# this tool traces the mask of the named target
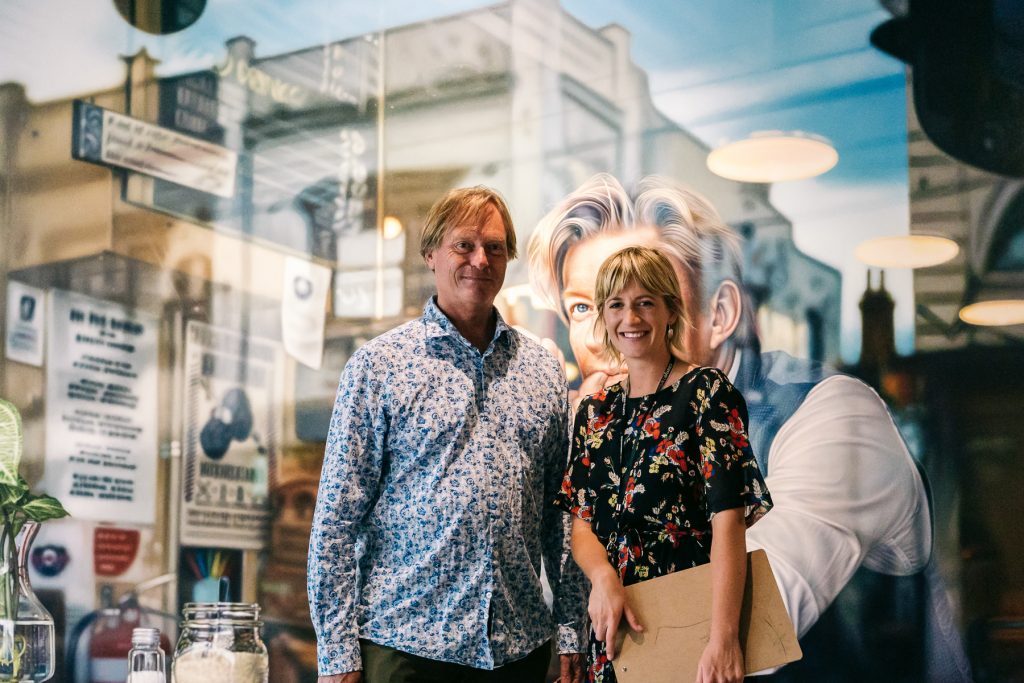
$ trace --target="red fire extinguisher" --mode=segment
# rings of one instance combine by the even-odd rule
[[[109,590],[104,586],[101,612],[90,628],[88,650],[89,654],[88,683],[124,683],[128,674],[128,663],[127,658],[132,646],[131,641],[133,629],[139,626],[144,626],[142,613],[135,595],[129,593],[115,608],[111,603]],[[170,642],[166,635],[161,633],[161,645],[165,652],[170,652]]]

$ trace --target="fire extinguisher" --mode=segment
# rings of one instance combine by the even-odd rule
[[[103,606],[97,618],[90,627],[88,654],[88,683],[124,683],[128,674],[128,655],[131,648],[132,631],[137,627],[146,625],[136,596],[133,592],[125,596],[116,607],[111,604],[112,590],[106,585],[101,592],[101,602]],[[170,652],[170,642],[166,634],[161,633],[161,645],[165,652]]]

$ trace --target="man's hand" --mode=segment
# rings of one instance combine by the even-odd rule
[[[585,665],[585,656],[583,653],[559,654],[560,666],[560,676],[557,683],[582,683],[584,679]]]
[[[605,387],[610,386],[623,380],[627,377],[627,373],[623,369],[623,372],[610,375],[600,371],[596,371],[587,376],[583,381],[577,391],[570,390],[570,408],[574,415],[580,403],[585,397],[598,392]]]
[[[334,675],[318,676],[317,683],[362,683],[362,671],[354,671]]]

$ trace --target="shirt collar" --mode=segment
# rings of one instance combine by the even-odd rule
[[[727,374],[728,378],[732,384],[736,385],[737,378],[741,365],[741,361],[743,354],[742,350],[737,349],[734,358],[733,364]]]
[[[431,339],[448,336],[456,337],[465,343],[469,344],[451,321],[436,304],[436,296],[431,296],[425,304],[423,317],[427,338]],[[491,341],[492,345],[504,335],[508,337],[511,330],[497,309],[492,307],[496,318],[496,329]]]

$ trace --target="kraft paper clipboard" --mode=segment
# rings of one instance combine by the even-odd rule
[[[625,589],[630,606],[645,629],[642,634],[628,629],[613,664],[619,683],[652,683],[690,681],[695,679],[700,658],[709,638],[711,615],[711,565],[700,566],[629,586]],[[744,654],[746,674],[798,660],[802,655],[793,627],[785,608],[765,552],[757,549],[749,553],[746,586],[740,620],[740,640]]]

